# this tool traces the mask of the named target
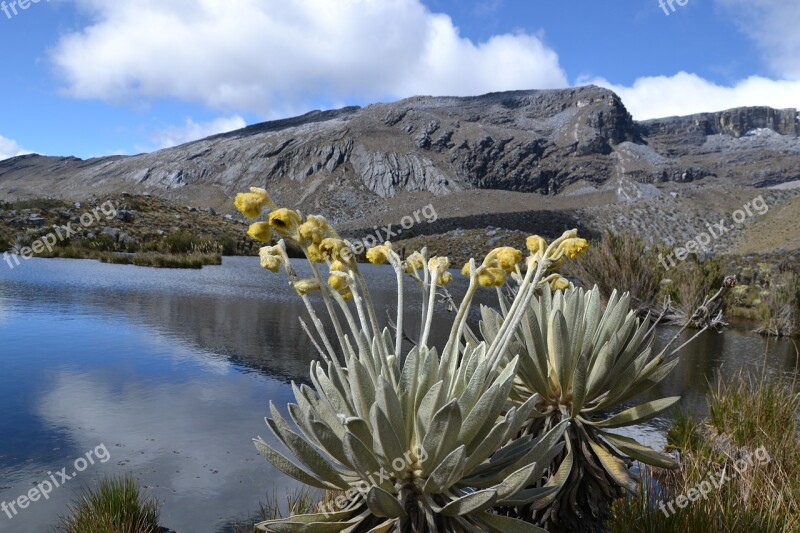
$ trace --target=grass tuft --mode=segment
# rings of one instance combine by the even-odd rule
[[[84,490],[79,500],[70,506],[68,516],[62,518],[57,531],[64,533],[157,533],[159,529],[160,504],[156,500],[147,498],[142,495],[136,481],[131,475],[115,478],[104,478],[96,488]]]

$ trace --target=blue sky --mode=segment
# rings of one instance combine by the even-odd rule
[[[636,119],[723,109],[743,105],[800,106],[800,3],[795,0],[682,0],[661,7],[658,0],[475,0],[41,0],[23,9],[7,0],[0,4],[0,48],[3,52],[3,79],[0,106],[0,159],[26,152],[87,157],[149,151],[265,120],[299,114],[309,110],[392,100],[416,94],[467,95],[499,90],[550,88],[596,83],[616,90]]]

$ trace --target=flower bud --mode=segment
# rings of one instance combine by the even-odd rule
[[[487,267],[478,275],[478,283],[484,287],[502,287],[505,285],[507,278],[507,273],[502,269],[494,267]]]
[[[366,256],[367,260],[374,265],[382,265],[387,263],[389,259],[389,255],[390,249],[385,245],[381,245],[371,248],[367,251]]]
[[[570,238],[562,242],[559,247],[569,259],[574,259],[581,255],[589,248],[589,244],[587,240],[582,238]]]
[[[405,259],[405,271],[407,274],[411,274],[415,271],[419,271],[423,269],[424,265],[424,258],[421,253],[415,251]]]
[[[516,266],[522,261],[522,252],[512,247],[502,247],[495,250],[496,251],[497,266],[508,273],[514,272],[516,270]]]
[[[321,253],[317,244],[310,244],[307,249],[307,257],[310,262],[315,263],[324,263],[325,259]]]
[[[349,286],[350,281],[350,277],[346,273],[334,271],[330,273],[328,280],[328,285],[335,290],[340,292]]]
[[[537,235],[527,237],[526,243],[526,247],[532,254],[543,253],[547,248],[547,242],[541,237]]]
[[[277,273],[283,261],[283,256],[278,246],[269,246],[267,247],[262,247],[259,251],[260,261],[261,267]]]
[[[263,195],[259,193],[238,193],[235,198],[234,205],[242,214],[248,218],[253,219],[259,216],[264,206],[268,203],[269,199],[266,196],[266,190]]]
[[[280,234],[285,236],[293,233],[301,221],[301,217],[296,211],[285,208],[280,208],[270,213],[269,218],[269,224]]]
[[[271,232],[270,225],[265,222],[257,222],[250,225],[247,234],[254,239],[258,241],[266,243],[271,240]]]
[[[569,288],[571,284],[568,280],[560,276],[558,276],[550,281],[550,287],[553,291],[564,290]]]
[[[311,293],[316,292],[321,290],[320,284],[317,280],[311,279],[307,279],[305,280],[300,280],[292,283],[292,285],[295,289],[298,295],[305,296]]]
[[[342,239],[334,238],[325,238],[319,245],[319,251],[326,260],[335,261],[349,261],[352,256],[348,247]]]

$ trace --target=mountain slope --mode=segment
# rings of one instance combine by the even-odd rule
[[[742,189],[743,198],[754,188],[800,180],[800,126],[795,109],[743,108],[725,112],[634,122],[619,98],[608,90],[590,86],[563,90],[505,92],[465,98],[415,97],[398,102],[309,113],[300,117],[264,123],[165,150],[139,156],[98,158],[85,161],[67,157],[24,156],[0,162],[0,199],[52,196],[74,199],[116,192],[147,192],[188,204],[231,212],[231,195],[252,185],[266,186],[282,204],[324,214],[343,227],[364,228],[396,221],[414,209],[432,202],[441,218],[467,218],[483,214],[563,211],[569,213],[562,225],[592,220],[600,230],[613,216],[626,216],[631,203],[657,206],[692,196],[681,192],[697,188]],[[672,191],[672,199],[652,200]],[[691,205],[694,210],[715,206]]]

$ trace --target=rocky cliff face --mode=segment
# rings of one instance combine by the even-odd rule
[[[699,141],[710,135],[727,135],[739,138],[754,130],[761,129],[769,129],[781,135],[797,137],[800,133],[800,123],[796,109],[777,110],[769,107],[745,107],[714,113],[705,113],[681,117],[673,117],[646,121],[639,123],[644,135],[650,136],[663,135],[675,138],[684,137],[691,137]]]
[[[689,182],[715,175],[741,185],[771,184],[800,179],[800,130],[795,109],[749,108],[636,123],[614,92],[591,86],[564,90],[506,92],[467,98],[415,97],[393,103],[311,113],[295,118],[265,123],[150,154],[82,160],[31,155],[0,162],[0,195],[6,197],[57,196],[81,199],[91,194],[124,191],[153,193],[202,206],[229,208],[232,194],[254,184],[266,185],[286,204],[300,206],[311,205],[337,220],[356,219],[410,195],[444,198],[467,191],[487,189],[560,196],[589,191],[613,191],[617,197],[630,198],[647,190],[637,185],[669,181]]]

